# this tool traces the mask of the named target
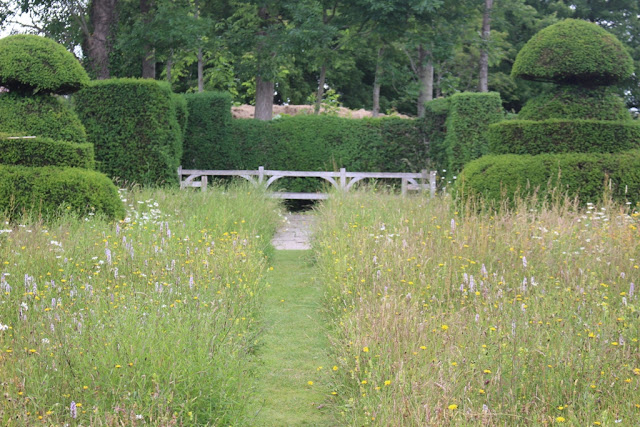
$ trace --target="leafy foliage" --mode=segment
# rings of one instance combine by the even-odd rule
[[[14,35],[0,39],[0,85],[8,88],[12,91],[24,93],[35,93],[39,92],[59,94],[67,94],[75,92],[88,84],[89,80],[88,75],[74,56],[61,45],[52,40],[43,37],[32,35]]]
[[[93,144],[85,143],[80,144],[64,141],[58,141],[48,138],[39,137],[31,138],[8,139],[6,135],[0,135],[0,164],[11,165],[18,165],[35,167],[48,166],[63,166],[90,169],[95,168]]]
[[[512,76],[529,80],[546,81],[569,84],[598,85],[611,85],[630,77],[633,71],[633,60],[623,45],[616,37],[597,25],[582,20],[567,19],[542,30],[530,39],[517,55],[512,71]]]
[[[26,134],[79,143],[86,143],[87,139],[85,129],[78,117],[66,104],[56,97],[48,94],[39,94],[27,97],[17,93],[12,92],[0,95],[0,132]]]
[[[487,129],[490,124],[497,122],[504,117],[500,96],[495,92],[487,93],[461,93],[453,95],[450,99],[449,113],[446,124],[447,133],[444,141],[447,159],[448,169],[451,173],[459,171],[468,162],[488,153],[486,134]]]
[[[70,211],[80,215],[86,215],[92,213],[99,213],[110,219],[120,219],[124,217],[124,207],[119,197],[116,187],[106,176],[98,172],[75,168],[45,167],[29,167],[5,165],[0,165],[0,204],[9,218],[16,219],[25,211],[29,212],[34,211],[48,218],[58,213],[62,207],[68,207]]]
[[[611,196],[618,201],[640,202],[640,150],[632,150],[618,153],[579,153],[528,155],[515,155],[511,154],[486,156],[468,163],[459,177],[457,189],[467,196],[475,197],[480,196],[484,199],[498,201],[506,199],[513,201],[516,195],[529,196],[537,192],[540,198],[549,197],[552,189],[557,189],[579,199],[581,203],[601,201],[606,188],[611,187]]]
[[[490,154],[530,154],[580,152],[616,152],[640,148],[640,123],[633,121],[624,122],[596,120],[574,120],[551,119],[542,121],[520,120],[504,121],[490,126],[487,137]]]
[[[186,168],[199,169],[206,169],[214,165],[221,168],[230,168],[237,163],[236,157],[227,157],[235,151],[227,145],[233,142],[228,137],[231,126],[231,97],[228,93],[216,92],[201,92],[203,93],[188,94],[184,96],[188,107],[188,125],[185,134],[182,159],[182,166]],[[241,153],[235,152],[236,156]]]
[[[578,86],[558,86],[529,100],[518,114],[518,119],[527,120],[568,119],[615,120],[630,120],[631,117],[621,97],[609,87],[585,88]]]
[[[168,84],[152,80],[134,79],[113,79],[93,82],[75,95],[76,109],[87,130],[89,140],[94,143],[99,169],[110,176],[142,184],[177,183],[177,171],[182,153],[183,136],[178,118],[178,102],[173,96]]]

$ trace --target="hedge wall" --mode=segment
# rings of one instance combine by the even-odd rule
[[[74,112],[63,102],[55,96],[47,94],[42,94],[25,97],[15,93],[5,93],[0,95],[0,132],[31,135],[79,143],[87,143],[87,137],[84,126]]]
[[[450,107],[450,98],[438,98],[426,103],[425,108],[425,117],[417,119],[422,127],[422,131],[427,141],[431,167],[437,170],[445,169],[449,167],[445,142],[446,134],[446,122]]]
[[[39,137],[35,138],[19,139],[9,139],[5,136],[0,136],[0,164],[29,166],[33,167],[48,166],[62,166],[92,169],[95,167],[93,144],[86,143],[82,144],[78,144],[64,141],[56,141],[52,139]]]
[[[102,214],[109,219],[123,219],[125,212],[124,206],[120,200],[116,187],[106,176],[98,172],[74,168],[44,167],[31,167],[0,165],[0,206],[9,219],[19,219],[23,211],[40,213],[46,217],[54,216],[63,206],[80,215],[86,215],[90,213],[97,213]]]
[[[623,202],[628,201],[635,204],[640,201],[640,150],[632,150],[619,153],[579,153],[528,155],[495,155],[486,156],[468,163],[458,179],[457,188],[466,196],[480,196],[485,199],[499,201],[505,198],[512,201],[515,195],[530,196],[538,186],[540,198],[547,197],[551,188],[557,188],[573,197],[577,196],[582,203],[592,202],[596,203],[601,200],[610,180],[612,184],[611,194],[614,199]]]
[[[238,158],[241,168],[255,168],[261,165],[271,169],[308,170],[332,170],[343,167],[353,171],[418,171],[426,167],[426,148],[419,129],[413,120],[390,118],[357,120],[328,116],[305,115],[304,116],[287,117],[269,122],[262,122],[251,120],[236,120],[232,122],[231,145],[233,152],[231,158]]]
[[[182,159],[182,167],[189,169],[207,169],[214,165],[219,165],[223,169],[232,169],[240,160],[236,157],[239,153],[234,151],[232,147],[228,146],[232,141],[228,137],[231,126],[231,94],[219,92],[203,92],[184,95],[188,111],[188,123],[185,134]],[[234,158],[225,157],[234,153]]]
[[[640,148],[640,123],[631,120],[627,122],[584,120],[566,120],[553,119],[540,121],[520,120],[506,121],[490,125],[487,137],[490,154],[530,154],[580,152],[616,152]]]
[[[183,137],[178,119],[180,107],[168,84],[148,79],[112,79],[92,82],[88,87],[75,94],[76,111],[86,128],[89,141],[94,144],[96,159],[99,163],[99,169],[109,176],[146,185],[155,185],[165,183],[177,183],[177,171],[182,153],[182,143]]]
[[[446,147],[446,153],[449,173],[455,173],[461,170],[466,163],[488,153],[488,148],[486,136],[488,126],[503,119],[504,115],[501,100],[499,94],[495,92],[487,93],[459,93],[450,97],[449,113],[446,124],[447,131],[444,143]]]

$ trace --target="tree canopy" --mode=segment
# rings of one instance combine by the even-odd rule
[[[487,90],[499,92],[507,109],[518,111],[532,94],[541,91],[540,83],[514,79],[512,69],[516,55],[535,33],[566,18],[588,21],[617,37],[633,60],[631,78],[617,78],[617,92],[624,96],[628,107],[640,105],[640,6],[636,0],[582,0],[572,1],[494,0],[488,11],[486,0],[210,0],[9,0],[0,3],[0,23],[4,28],[15,27],[18,15],[23,12],[32,18],[29,24],[18,27],[17,31],[44,35],[64,44],[70,51],[76,52],[93,78],[149,76],[170,81],[175,91],[222,90],[230,93],[234,103],[258,103],[275,93],[274,102],[296,104],[338,102],[349,108],[365,108],[419,115],[425,100],[458,92],[478,89],[482,74],[478,64],[483,61],[488,68]],[[621,63],[619,69],[627,71],[628,66]]]

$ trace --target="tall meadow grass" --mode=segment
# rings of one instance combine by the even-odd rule
[[[128,207],[128,217],[115,225],[94,218],[78,219],[63,216],[49,226],[34,220],[17,225],[3,224],[0,241],[0,425],[226,425],[242,423],[245,403],[252,385],[248,364],[259,329],[257,315],[262,274],[278,214],[277,204],[245,186],[228,191],[213,189],[205,193],[171,190],[141,190],[121,193]]]
[[[545,425],[560,423],[575,425],[637,425],[640,421],[640,330],[638,287],[640,283],[640,214],[613,204],[580,208],[568,201],[540,208],[522,200],[516,208],[498,213],[468,207],[460,212],[450,198],[399,197],[369,192],[331,199],[318,209],[320,220],[314,246],[320,276],[328,285],[327,307],[331,315],[335,366],[329,370],[337,409],[346,425]]]

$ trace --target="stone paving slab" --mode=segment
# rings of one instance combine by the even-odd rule
[[[308,214],[287,214],[282,224],[276,232],[272,240],[272,244],[276,250],[306,250],[311,249],[310,239],[313,233],[313,228],[316,221],[316,217]]]

